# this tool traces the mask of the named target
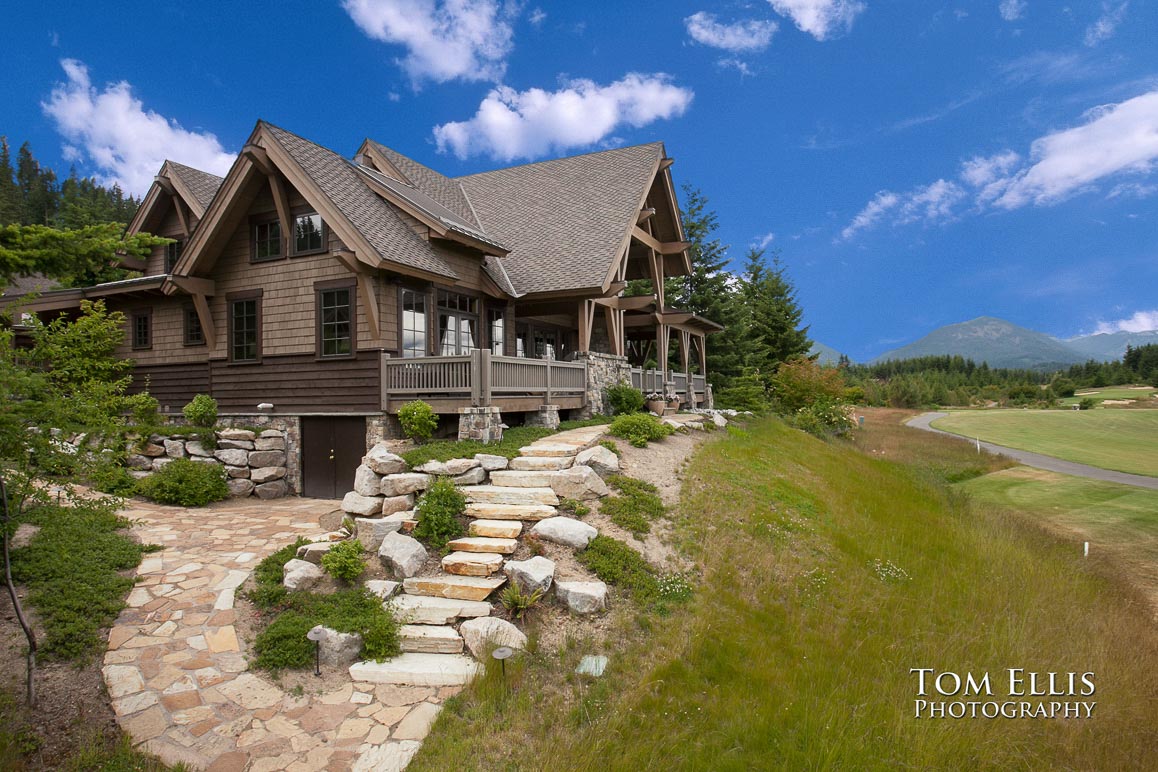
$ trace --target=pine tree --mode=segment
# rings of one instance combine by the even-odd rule
[[[11,224],[19,224],[22,218],[23,210],[23,200],[16,185],[14,178],[14,171],[11,161],[10,149],[6,137],[0,136],[0,226]]]
[[[771,374],[782,362],[797,357],[807,356],[812,344],[808,337],[808,326],[802,326],[803,310],[797,301],[795,289],[785,275],[786,268],[782,263],[778,253],[774,255],[770,266],[766,263],[763,251],[753,247],[748,252],[744,280],[744,295],[751,314],[753,333],[759,337],[762,368]]]

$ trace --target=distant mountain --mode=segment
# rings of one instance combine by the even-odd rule
[[[1112,361],[1121,359],[1124,355],[1127,345],[1135,347],[1150,344],[1158,344],[1158,330],[1141,332],[1127,332],[1105,333],[1077,337],[1064,341],[1065,345],[1081,354],[1086,359],[1092,359],[1098,361]]]
[[[1086,361],[1088,356],[1047,335],[993,317],[981,317],[970,321],[941,327],[915,342],[883,354],[874,361],[898,360],[926,356],[960,355],[979,363],[986,362],[991,368],[1056,369]]]
[[[831,347],[819,342],[814,341],[808,355],[819,355],[817,361],[823,365],[836,365],[839,361],[841,353]]]

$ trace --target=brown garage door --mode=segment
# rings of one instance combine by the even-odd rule
[[[353,489],[355,471],[365,453],[366,422],[363,417],[302,417],[302,455],[303,495],[308,497],[334,499],[340,498]]]

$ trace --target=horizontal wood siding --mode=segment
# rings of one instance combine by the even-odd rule
[[[150,394],[157,399],[162,409],[168,412],[178,412],[197,394],[210,392],[208,362],[191,363],[139,365],[134,370],[130,393],[137,393],[147,388]]]
[[[110,309],[120,311],[126,315],[124,327],[125,339],[117,350],[118,357],[134,359],[140,367],[177,362],[205,362],[209,357],[208,345],[184,346],[184,317],[186,305],[191,305],[191,300],[186,296],[166,296],[156,293],[142,298],[119,298],[115,296],[108,298],[107,304]],[[131,332],[131,314],[136,310],[151,310],[152,348],[135,350],[130,348]]]
[[[380,378],[380,354],[376,351],[360,351],[355,359],[317,360],[313,354],[301,355],[265,356],[261,365],[233,365],[223,360],[210,361],[211,391],[222,412],[255,412],[258,403],[273,403],[276,413],[340,413],[379,412],[381,401]]]

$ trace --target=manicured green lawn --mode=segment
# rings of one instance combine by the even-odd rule
[[[978,437],[983,440],[1006,446],[1053,456],[1067,460],[1113,470],[1136,474],[1158,476],[1158,410],[1120,410],[1100,409],[1084,411],[989,410],[953,412],[949,417],[932,422],[934,427],[970,438]]]
[[[1092,398],[1100,402],[1104,400],[1130,400],[1152,402],[1158,407],[1158,401],[1153,400],[1153,396],[1158,390],[1151,387],[1143,389],[1120,386],[1099,389],[1081,390],[1072,397],[1062,399],[1063,404],[1071,405],[1076,404],[1085,398]]]
[[[934,473],[817,440],[769,418],[704,446],[689,466],[674,536],[700,568],[693,600],[666,616],[644,612],[616,593],[607,638],[572,639],[557,653],[536,652],[507,664],[505,678],[498,668],[447,704],[411,769],[745,770],[752,769],[1030,769],[1062,768],[1125,769],[1151,765],[1158,742],[1152,699],[1158,689],[1158,632],[1130,595],[1061,542],[1016,513],[972,504],[934,479]],[[1008,700],[1007,667],[1030,671],[1095,672],[1098,705],[1095,721],[915,718],[916,668],[993,674],[993,700]],[[582,654],[608,654],[611,664],[598,681],[573,675]]]

